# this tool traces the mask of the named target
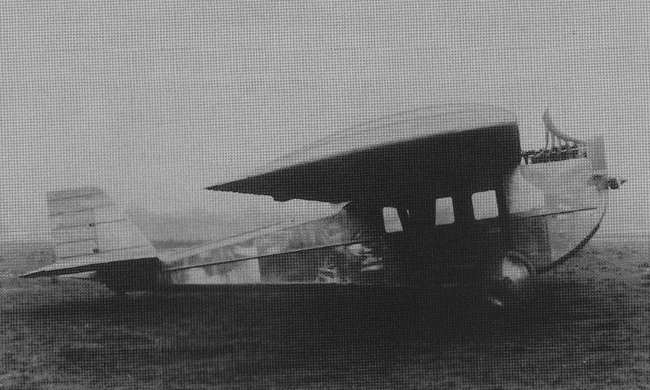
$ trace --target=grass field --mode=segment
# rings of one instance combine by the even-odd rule
[[[99,285],[80,281],[24,280],[6,276],[0,279],[0,389],[166,389],[261,388],[325,389],[364,388],[497,389],[650,389],[650,268],[647,237],[603,237],[590,243],[578,258],[539,280],[528,308],[501,312],[477,304],[462,292],[451,290],[433,291],[416,304],[394,292],[369,292],[347,295],[269,291],[243,291],[162,294],[138,293],[121,300]],[[6,259],[4,264],[17,264]]]

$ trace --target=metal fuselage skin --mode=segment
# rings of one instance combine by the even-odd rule
[[[387,206],[357,201],[350,202],[335,215],[296,225],[278,225],[161,258],[162,262],[159,283],[163,285],[272,285],[329,283],[334,284],[400,286],[456,283],[501,277],[503,258],[510,253],[516,253],[532,274],[543,272],[574,254],[597,230],[607,205],[607,187],[601,140],[594,140],[587,155],[577,158],[528,165],[523,162],[488,181],[481,181],[479,186],[466,185],[445,192],[427,191],[429,184],[418,192],[418,197]]]

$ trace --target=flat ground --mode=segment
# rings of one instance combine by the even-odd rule
[[[451,290],[433,292],[418,304],[405,304],[405,297],[390,292],[357,294],[353,298],[329,294],[246,291],[162,294],[139,293],[120,300],[101,286],[79,281],[21,280],[6,275],[0,281],[0,389],[160,389],[267,388],[324,389],[336,388],[533,389],[650,389],[650,261],[647,236],[598,238],[589,243],[580,257],[545,276],[534,286],[535,295],[526,308],[501,313],[477,304],[460,292]]]

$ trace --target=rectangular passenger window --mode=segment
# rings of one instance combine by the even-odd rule
[[[399,232],[403,231],[403,229],[399,216],[397,209],[393,207],[384,207],[383,210],[384,225],[386,233]]]
[[[498,217],[498,206],[496,196],[496,192],[493,190],[490,191],[480,192],[472,194],[472,202],[474,213],[474,219],[479,220]]]
[[[435,225],[445,225],[454,223],[455,219],[454,215],[452,197],[447,197],[445,198],[440,198],[436,199],[435,218]]]

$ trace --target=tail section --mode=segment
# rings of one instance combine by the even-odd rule
[[[155,256],[155,251],[145,236],[131,222],[127,220],[123,213],[105,193],[99,189],[90,187],[48,193],[47,200],[49,215],[52,225],[52,237],[55,244],[55,252],[57,260],[63,261],[77,257],[92,256],[104,257],[109,254],[120,257],[145,256]]]
[[[49,192],[47,198],[48,213],[52,224],[52,238],[54,243],[56,259],[55,263],[22,276],[31,277],[63,275],[97,270],[98,277],[112,280],[127,269],[131,272],[140,269],[139,265],[147,264],[147,269],[151,266],[159,263],[156,251],[139,229],[128,220],[118,206],[100,189],[92,187],[84,187],[68,190]]]

